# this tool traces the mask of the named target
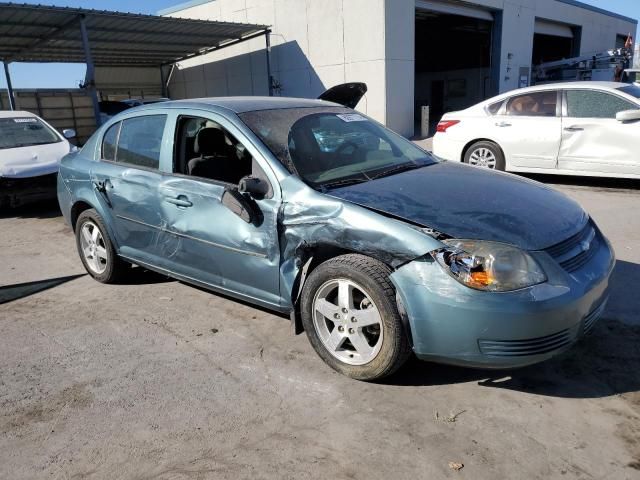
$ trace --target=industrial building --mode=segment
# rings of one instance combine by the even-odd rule
[[[530,84],[532,65],[540,62],[599,52],[623,45],[628,34],[635,32],[638,21],[572,0],[475,0],[465,2],[446,0],[195,0],[161,11],[160,15],[271,25],[271,83],[268,79],[264,38],[255,39],[224,50],[179,63],[171,78],[170,93],[172,98],[226,95],[268,95],[270,82],[274,95],[314,97],[333,85],[349,81],[366,82],[370,90],[358,108],[406,136],[412,136],[419,122],[421,106],[429,104],[432,118],[438,118],[443,112],[462,108],[498,93]]]

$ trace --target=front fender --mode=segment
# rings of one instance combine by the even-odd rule
[[[402,221],[390,218],[354,204],[315,191],[292,175],[282,182],[283,200],[278,221],[281,256],[281,293],[283,300],[295,298],[294,288],[303,266],[307,259],[307,252],[312,251],[318,245],[334,247],[339,250],[355,252],[378,259],[394,269],[435,249],[442,247],[442,243],[416,228]]]

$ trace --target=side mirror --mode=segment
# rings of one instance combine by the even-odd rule
[[[259,178],[251,176],[246,176],[239,180],[238,189],[239,193],[245,193],[256,199],[262,199],[268,194],[269,190],[269,185],[263,180]]]
[[[221,199],[221,203],[232,212],[246,222],[258,226],[263,222],[263,215],[256,202],[252,198],[245,194],[241,193],[238,189],[232,188],[226,188]]]
[[[64,129],[62,132],[63,136],[67,139],[71,139],[75,137],[76,137],[76,131],[73,129]]]
[[[627,110],[616,113],[616,120],[620,122],[628,122],[640,120],[640,109],[633,110]]]

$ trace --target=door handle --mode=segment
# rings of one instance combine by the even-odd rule
[[[194,204],[193,203],[189,201],[187,197],[183,195],[181,195],[177,197],[165,197],[165,201],[174,205],[184,208],[190,207]]]
[[[564,128],[565,131],[572,132],[584,131],[584,128],[575,126],[572,126]]]
[[[503,122],[497,122],[496,121],[495,126],[500,127],[510,127],[511,125],[510,123],[502,121]]]

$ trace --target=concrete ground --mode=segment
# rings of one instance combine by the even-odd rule
[[[564,355],[543,364],[511,372],[484,372],[411,361],[400,373],[379,384],[360,383],[338,375],[323,364],[303,336],[293,336],[288,319],[148,272],[134,270],[127,284],[108,286],[95,282],[83,272],[70,229],[65,226],[54,205],[40,205],[2,213],[0,221],[0,479],[238,479],[308,479],[312,478],[367,479],[640,479],[640,183],[542,178],[578,201],[590,212],[614,245],[618,258],[609,308],[590,336]],[[449,462],[464,464],[459,472],[450,467]]]

